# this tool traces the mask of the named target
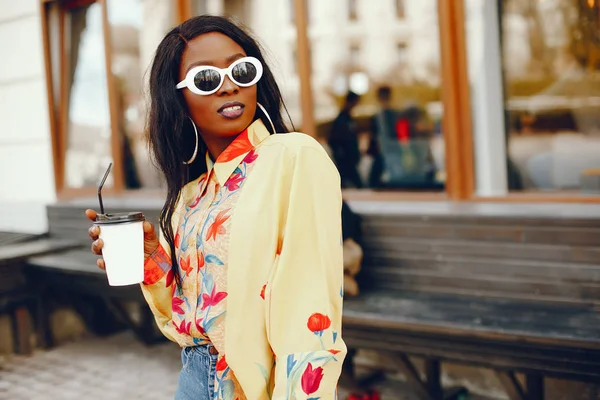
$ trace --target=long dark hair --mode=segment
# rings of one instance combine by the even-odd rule
[[[204,156],[207,149],[200,137],[197,160],[191,165],[182,164],[191,157],[195,142],[195,134],[188,118],[187,107],[181,91],[176,90],[179,76],[181,58],[188,41],[202,34],[216,32],[224,34],[241,46],[248,56],[252,56],[260,60],[264,68],[263,76],[257,85],[257,100],[265,107],[271,118],[277,133],[288,132],[281,110],[285,108],[280,90],[270,69],[265,61],[260,46],[249,34],[228,19],[221,17],[204,15],[189,19],[168,32],[157,48],[151,68],[149,82],[150,104],[147,127],[149,146],[155,162],[166,178],[168,191],[166,200],[159,217],[159,223],[162,233],[170,248],[173,274],[178,285],[181,285],[178,260],[175,250],[174,232],[171,220],[183,186],[207,171]],[[256,116],[262,119],[268,130],[272,129],[268,120],[257,106]]]

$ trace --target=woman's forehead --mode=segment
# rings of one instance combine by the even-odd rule
[[[223,68],[227,67],[233,58],[239,54],[245,56],[246,54],[241,46],[224,34],[216,32],[212,32],[200,35],[188,41],[188,43],[182,57],[182,66],[185,71],[195,65],[212,65]]]

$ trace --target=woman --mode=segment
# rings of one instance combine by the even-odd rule
[[[158,47],[150,74],[149,140],[152,152],[167,181],[168,195],[160,217],[160,235],[145,221],[145,278],[141,288],[163,334],[182,347],[182,364],[175,399],[333,399],[347,347],[340,337],[342,301],[341,197],[339,175],[322,147],[308,135],[287,132],[281,113],[282,95],[256,41],[238,27],[222,17],[202,16],[190,19],[169,32]],[[98,239],[99,226],[90,227],[93,253],[101,254],[103,242]],[[87,209],[87,216],[94,221],[97,213]],[[104,261],[99,259],[98,266],[104,269]]]

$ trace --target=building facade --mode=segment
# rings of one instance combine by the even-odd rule
[[[162,196],[163,184],[149,157],[144,138],[148,68],[158,42],[171,27],[191,16],[205,13],[230,16],[250,29],[263,45],[282,89],[293,124],[326,142],[330,121],[337,115],[342,97],[349,89],[363,96],[355,114],[359,123],[363,159],[360,167],[366,181],[374,159],[367,151],[373,115],[380,109],[375,93],[380,86],[391,87],[393,107],[410,122],[425,149],[422,161],[415,152],[394,159],[414,162],[435,172],[428,183],[407,198],[461,201],[600,202],[596,181],[600,164],[600,43],[599,39],[600,7],[596,0],[518,0],[443,2],[432,0],[61,0],[0,1],[0,50],[4,61],[0,67],[0,116],[4,122],[0,135],[2,189],[0,193],[0,230],[42,232],[46,230],[45,206],[55,201],[93,195],[97,181],[111,160],[116,167],[107,185],[108,194]],[[389,193],[348,191],[346,197],[401,200],[412,187],[388,183]],[[306,36],[298,27],[306,20]],[[309,98],[301,89],[310,84]]]

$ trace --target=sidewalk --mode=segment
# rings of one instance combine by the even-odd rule
[[[16,356],[0,360],[0,400],[114,400],[129,399],[162,400],[172,399],[176,388],[178,375],[181,366],[178,346],[171,343],[165,343],[148,348],[139,343],[130,333],[124,333],[108,338],[91,338],[59,346],[49,351],[37,351],[32,357]],[[416,397],[402,389],[402,385],[387,383],[382,390],[383,400],[416,400]],[[344,390],[340,390],[340,400],[345,398]]]
[[[65,400],[80,399],[93,400],[134,399],[157,400],[172,399],[177,383],[177,377],[181,364],[177,345],[166,343],[147,348],[135,340],[131,334],[126,333],[107,338],[93,338],[59,346],[49,351],[37,351],[32,357],[16,356],[0,363],[0,400]]]

